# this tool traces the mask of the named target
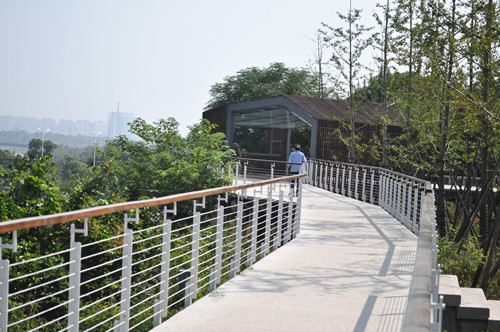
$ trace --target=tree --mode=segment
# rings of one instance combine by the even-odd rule
[[[65,211],[66,207],[66,198],[59,192],[59,188],[55,184],[52,176],[55,172],[55,168],[52,163],[50,157],[33,160],[19,156],[14,159],[9,170],[0,174],[3,185],[0,205],[9,209],[2,212],[2,220],[6,220],[34,216],[51,214]]]
[[[387,0],[386,5],[376,5],[382,8],[383,12],[383,16],[382,18],[377,14],[374,15],[377,20],[378,25],[382,27],[381,41],[378,33],[374,37],[376,47],[382,52],[382,57],[376,59],[380,66],[379,78],[380,88],[380,96],[381,110],[379,113],[380,123],[382,127],[382,167],[388,168],[388,136],[387,131],[388,109],[388,78],[390,65],[389,61],[390,51],[390,47],[392,47],[393,41],[392,34],[393,30],[389,25],[389,20],[391,17],[391,12],[390,1]]]
[[[43,156],[49,155],[52,156],[55,149],[56,149],[57,145],[51,141],[49,140],[42,141],[41,139],[34,138],[30,140],[28,147],[28,156],[31,158],[38,158],[42,156],[42,147],[43,149]]]
[[[107,161],[106,178],[115,179],[119,183],[111,183],[112,187],[124,188],[125,200],[134,200],[157,197],[227,185],[231,181],[221,169],[230,163],[235,151],[227,148],[224,134],[212,132],[215,126],[204,120],[192,126],[186,139],[182,138],[178,131],[178,123],[174,118],[165,119],[149,124],[138,117],[131,125],[130,131],[142,139],[142,141],[130,141],[126,136],[120,136],[110,143],[113,148],[106,153]]]
[[[288,68],[282,63],[272,63],[269,67],[265,68],[251,67],[238,71],[236,75],[225,77],[223,83],[217,83],[211,86],[209,93],[211,98],[204,109],[214,108],[228,103],[252,100],[276,96],[282,94],[302,96],[313,96],[317,91],[317,78],[305,69]]]
[[[366,48],[372,43],[372,37],[365,37],[366,33],[372,28],[366,28],[358,22],[361,20],[361,10],[350,7],[348,14],[344,15],[338,12],[337,14],[341,20],[348,24],[347,30],[340,28],[334,28],[326,23],[322,23],[323,27],[328,30],[320,30],[324,37],[325,42],[327,42],[332,50],[331,60],[336,71],[338,71],[339,77],[343,84],[344,89],[343,94],[348,100],[349,110],[349,120],[350,140],[349,145],[350,157],[350,161],[354,163],[357,161],[356,150],[356,131],[355,124],[356,110],[354,96],[355,86],[361,77],[361,70],[369,68],[361,64],[361,57]]]
[[[317,91],[313,93],[313,97],[339,99],[338,91],[340,88],[337,81],[332,77],[332,73],[328,70],[332,63],[327,59],[325,59],[325,54],[327,50],[328,46],[325,41],[322,33],[318,31],[314,39],[310,38],[313,43],[313,58],[308,61],[310,71],[315,78],[317,87]]]

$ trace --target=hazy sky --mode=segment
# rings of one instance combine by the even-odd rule
[[[108,112],[115,111],[119,101],[120,111],[133,113],[149,122],[172,116],[180,122],[181,132],[201,118],[203,109],[209,99],[209,87],[242,69],[253,66],[266,67],[273,62],[283,62],[290,67],[305,67],[308,60],[313,58],[313,38],[322,21],[334,26],[341,24],[335,12],[347,13],[349,0],[192,0],[188,1],[166,0],[0,0],[0,114],[77,120],[106,121]],[[363,9],[363,16],[370,18],[376,5],[370,0],[352,0],[353,7]]]

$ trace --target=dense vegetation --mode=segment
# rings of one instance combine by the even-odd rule
[[[231,183],[228,173],[222,170],[231,163],[234,152],[226,147],[223,133],[213,133],[214,126],[204,120],[192,126],[187,136],[183,138],[178,131],[178,124],[172,117],[150,124],[141,119],[136,119],[130,126],[130,130],[142,140],[132,141],[123,136],[108,142],[107,146],[100,151],[97,166],[86,163],[88,156],[84,155],[81,161],[69,157],[53,162],[52,155],[56,145],[45,140],[45,155],[41,157],[41,142],[35,138],[30,141],[30,149],[26,155],[15,155],[7,151],[0,151],[0,221],[39,215],[46,215],[100,205],[165,196],[177,193],[198,190],[227,185]],[[63,224],[31,229],[18,232],[19,249],[17,253],[7,250],[3,252],[3,257],[14,263],[56,252],[63,252],[67,249],[69,238],[69,225]],[[23,293],[22,290],[32,286],[27,278],[10,283],[10,292],[20,294],[9,298],[10,308],[38,299],[41,294],[51,294],[56,287],[67,288],[64,284],[67,267],[52,268],[37,279],[39,284],[48,283],[36,292]],[[109,214],[93,219],[90,233],[80,240],[84,243],[92,243],[123,232],[123,224]],[[63,294],[37,303],[20,310],[14,310],[9,316],[9,321],[18,321],[27,316],[30,310],[41,311],[60,306],[65,303],[67,295]],[[68,261],[68,257],[60,255],[29,263],[20,271],[16,269],[11,271],[13,277],[41,269],[56,266]],[[17,325],[15,330],[26,330],[58,318],[55,312],[48,311],[44,315]],[[108,295],[109,289],[104,287],[106,280],[82,286],[82,292],[89,292],[89,287],[103,288],[101,292],[84,300],[90,303]],[[85,278],[89,280],[118,269],[121,261],[87,272]],[[141,223],[152,223],[159,218],[160,212],[156,207],[142,210]],[[80,313],[86,317],[115,303],[111,298],[109,302],[102,302],[97,306],[93,305]],[[86,255],[112,248],[114,243],[100,242],[86,249]],[[178,218],[192,214],[192,205],[178,206]],[[82,269],[99,263],[104,257],[82,262]],[[51,328],[63,328],[67,322],[52,323]],[[82,327],[100,323],[90,319]],[[9,243],[11,238],[3,237],[4,243]],[[54,284],[48,282],[60,278],[60,282]],[[116,316],[116,308],[108,313]],[[115,249],[113,255],[121,257]]]
[[[109,142],[103,150],[98,151],[99,155],[97,167],[88,164],[87,155],[83,155],[83,160],[67,157],[54,162],[51,157],[56,146],[49,140],[44,143],[45,154],[42,159],[40,140],[34,138],[30,142],[30,149],[26,155],[15,155],[7,151],[1,151],[0,166],[1,206],[2,220],[48,214],[105,204],[164,196],[182,192],[198,190],[230,184],[227,174],[222,173],[222,168],[230,162],[234,152],[226,148],[224,135],[220,133],[212,133],[214,126],[205,121],[192,126],[188,135],[184,138],[178,133],[178,124],[172,117],[150,124],[141,119],[136,119],[131,125],[131,131],[143,140],[133,142],[123,135]]]

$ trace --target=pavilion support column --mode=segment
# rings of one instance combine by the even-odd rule
[[[285,156],[285,160],[288,160],[288,153],[290,153],[291,149],[291,128],[287,128],[286,131],[286,145]]]

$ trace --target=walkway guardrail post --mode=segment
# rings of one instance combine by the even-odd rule
[[[258,222],[259,202],[259,198],[254,198],[253,202],[252,221],[252,225],[251,252],[251,261],[250,259],[251,264],[255,263],[257,256],[257,240]]]
[[[245,161],[243,165],[244,168],[243,173],[243,183],[245,184],[247,181],[247,177],[248,165],[248,161]]]
[[[412,186],[412,182],[407,180],[405,190],[405,217],[405,221],[408,226],[407,227],[413,231],[413,225],[411,219],[411,196],[412,192],[411,190]]]
[[[84,219],[84,229],[76,229],[74,222],[70,227],[70,257],[69,268],[70,272],[69,276],[68,309],[68,331],[73,332],[79,331],[79,322],[80,300],[80,290],[81,268],[81,243],[76,241],[76,234],[81,233],[87,236],[88,234],[88,219]]]
[[[192,247],[192,255],[191,266],[190,273],[191,271],[190,290],[190,294],[189,298],[190,300],[190,304],[197,298],[198,280],[199,253],[200,241],[200,233],[201,213],[197,211],[197,207],[205,208],[205,201],[204,197],[202,203],[197,203],[195,199],[193,206],[194,215],[193,216],[193,224]]]
[[[120,332],[124,332],[129,331],[130,304],[132,281],[133,243],[133,230],[128,227],[129,222],[133,221],[137,223],[139,222],[138,210],[136,210],[136,218],[130,218],[125,213],[124,222],[123,252],[122,265],[121,297],[120,314],[120,318],[119,322],[116,326]]]
[[[224,206],[221,205],[221,198],[218,196],[217,218],[216,235],[216,240],[215,247],[216,245],[215,254],[215,270],[216,276],[215,274],[216,283],[221,283],[222,257],[223,235],[224,211]]]
[[[320,162],[319,165],[319,187],[324,189],[323,174],[323,162]]]
[[[414,231],[414,233],[416,229],[416,234],[418,234],[418,211],[419,203],[418,205],[419,199],[419,185],[415,183],[413,186],[413,208],[412,223]]]
[[[299,192],[297,196],[297,200],[296,205],[297,206],[296,217],[295,221],[294,221],[296,226],[296,230],[294,238],[300,233],[301,217],[301,208],[302,198],[303,182],[303,178],[302,178],[298,180],[299,186]]]
[[[272,205],[272,188],[268,186],[268,193],[266,207],[266,212],[265,233],[265,241],[264,250],[265,254],[268,254],[270,249],[270,245],[271,225]]]
[[[375,203],[374,198],[374,193],[375,187],[374,189],[375,183],[375,171],[373,170],[371,170],[370,191],[370,203],[373,204]],[[379,188],[380,186],[380,180],[379,182]]]
[[[348,166],[348,176],[347,189],[348,193],[347,196],[351,198],[353,198],[352,193],[352,166]]]
[[[164,205],[163,212],[163,224],[162,231],[163,229],[162,240],[162,256],[161,277],[160,296],[158,318],[161,318],[161,316],[167,316],[168,310],[169,281],[170,262],[171,240],[171,229],[172,221],[168,217],[169,212],[170,213],[176,216],[177,212],[177,205],[175,202],[172,211],[165,206]]]
[[[335,179],[336,177],[335,184],[335,193],[337,193],[338,194],[340,189],[339,188],[339,181],[340,169],[340,165],[338,164],[336,164],[336,172]]]
[[[235,168],[235,178],[234,182],[237,186],[238,182],[239,176],[239,171],[240,163],[238,163],[240,162],[236,163]]]
[[[240,272],[241,260],[241,248],[242,230],[243,208],[243,202],[239,200],[238,201],[237,209],[236,230],[235,255],[235,273],[239,273]]]
[[[342,176],[340,185],[341,187],[341,193],[344,197],[346,195],[345,184],[345,178],[346,166],[342,165]]]
[[[2,240],[0,237],[0,327],[1,331],[8,331],[8,312],[9,282],[9,260],[3,259],[2,254],[2,249],[6,245],[2,244]]]
[[[282,190],[280,190],[279,193],[278,211],[277,230],[277,248],[281,246],[282,244],[282,236],[283,216],[283,195],[284,195]]]
[[[396,197],[395,202],[395,215],[396,219],[401,220],[401,197],[402,183],[402,179],[398,176],[397,175],[395,185],[396,183],[395,192]]]
[[[368,169],[364,168],[362,170],[362,201],[364,202],[368,201],[366,199],[366,182],[367,170]]]
[[[359,200],[358,192],[359,176],[359,168],[357,167],[355,167],[355,175],[354,192],[354,198],[358,200]]]

